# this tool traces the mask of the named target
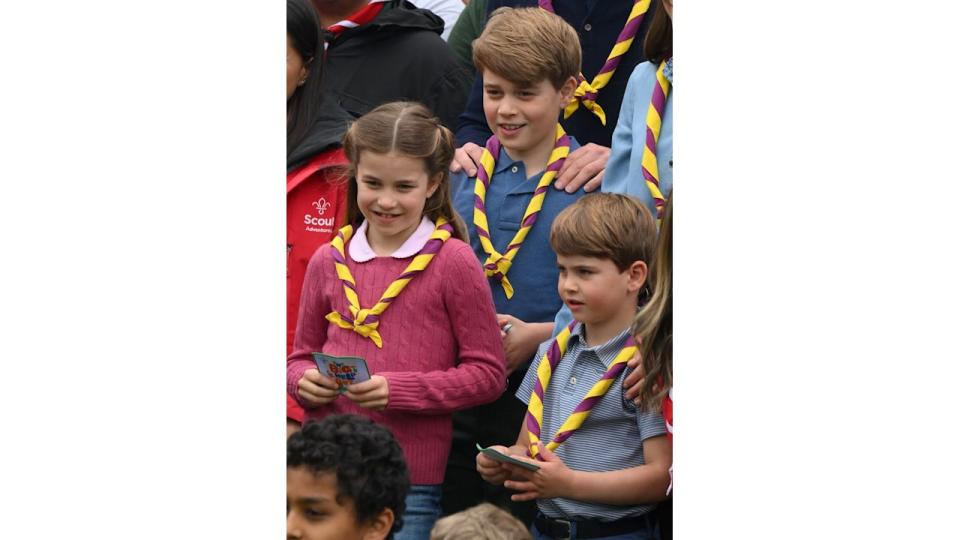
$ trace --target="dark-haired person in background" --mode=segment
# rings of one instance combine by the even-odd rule
[[[406,495],[409,485],[408,472],[400,446],[388,430],[366,418],[354,415],[332,415],[319,422],[309,421],[301,431],[292,435],[287,441],[287,540],[390,540],[401,527]]]
[[[318,247],[329,241],[341,226],[345,212],[346,183],[338,182],[340,169],[347,162],[341,147],[342,137],[352,118],[329,98],[324,99],[321,87],[323,45],[317,20],[312,7],[307,0],[288,0],[287,7],[287,305],[287,355],[291,352],[297,317],[302,284],[308,261]],[[297,428],[304,419],[303,409],[288,394],[287,399],[288,434]]]
[[[440,35],[444,27],[443,20],[432,12],[414,7],[410,2],[399,0],[312,0],[327,42],[325,88],[343,108],[358,117],[385,103],[396,101],[414,101],[423,104],[450,129],[455,128],[458,116],[464,108],[472,78],[470,71],[464,67]]]

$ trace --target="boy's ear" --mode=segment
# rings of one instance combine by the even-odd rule
[[[628,287],[631,293],[638,293],[643,287],[646,282],[648,274],[648,267],[644,261],[634,261],[626,271],[628,274]]]
[[[395,521],[395,517],[392,509],[388,508],[384,508],[378,515],[373,518],[366,524],[363,536],[363,540],[384,540],[389,534]]]
[[[560,88],[562,108],[565,108],[570,102],[578,85],[576,77],[569,77]]]

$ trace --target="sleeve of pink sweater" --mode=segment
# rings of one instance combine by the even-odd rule
[[[325,246],[317,250],[309,261],[303,283],[298,319],[292,351],[287,362],[287,391],[302,407],[311,407],[303,402],[298,392],[298,383],[307,369],[316,368],[312,355],[312,351],[322,351],[325,340],[328,321],[324,318],[330,310],[329,300],[321,292],[324,268],[331,263],[325,259],[333,259],[329,255],[329,249],[324,249]]]
[[[427,372],[381,372],[388,381],[389,388],[388,409],[416,411],[427,413],[448,414],[454,411],[493,401],[504,391],[506,363],[492,296],[478,260],[468,245],[458,242],[445,247],[449,256],[443,258],[443,283],[442,296],[459,351],[458,365],[454,368]]]

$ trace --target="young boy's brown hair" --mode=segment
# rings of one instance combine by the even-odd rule
[[[588,194],[561,212],[553,222],[550,238],[551,247],[557,254],[567,256],[586,256],[613,260],[619,271],[624,272],[634,261],[642,261],[649,266],[652,262],[657,238],[656,225],[647,207],[638,199],[628,195],[609,193]]]
[[[545,78],[558,90],[571,77],[577,78],[581,68],[581,51],[579,38],[575,30],[559,16],[539,8],[512,8],[502,7],[493,12],[480,37],[473,42],[473,62],[480,72],[489,70],[519,86],[533,86]]]

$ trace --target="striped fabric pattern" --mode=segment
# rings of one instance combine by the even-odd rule
[[[663,72],[667,63],[665,61],[660,64],[656,74],[657,83],[654,87],[646,118],[646,140],[642,155],[642,173],[655,204],[658,226],[661,221],[665,203],[664,197],[660,189],[656,149],[662,125],[662,119],[667,97],[670,90],[670,84]]]
[[[556,455],[571,469],[589,472],[599,472],[623,469],[644,464],[642,445],[645,439],[667,434],[661,413],[641,412],[631,401],[624,398],[622,381],[630,370],[625,368],[614,380],[608,390],[594,405],[589,417],[566,441],[555,450]],[[578,323],[572,327],[565,354],[552,372],[551,384],[544,391],[542,432],[553,433],[569,417],[581,402],[585,392],[603,377],[627,342],[629,335],[628,328],[606,343],[593,347],[586,346],[583,326]],[[654,505],[621,506],[589,503],[570,499],[555,498],[538,500],[538,508],[548,516],[560,519],[594,519],[609,521],[642,515],[652,510]],[[543,343],[515,396],[528,404],[537,380],[537,373],[545,355],[553,340]]]
[[[474,205],[473,220],[479,240],[484,251],[488,256],[483,265],[486,276],[497,279],[503,288],[507,299],[512,298],[514,291],[507,274],[513,263],[514,258],[538,217],[549,186],[554,180],[569,153],[570,147],[570,138],[558,122],[555,135],[555,144],[548,161],[547,166],[525,211],[519,228],[503,254],[497,252],[491,241],[485,201],[496,164],[495,157],[500,154],[501,145],[496,136],[490,136],[482,153],[480,167],[478,167],[474,191]]]
[[[390,284],[374,307],[369,309],[362,309],[359,304],[356,283],[346,263],[344,250],[354,231],[353,226],[347,225],[341,229],[331,243],[331,249],[337,275],[342,283],[344,292],[348,302],[350,314],[348,315],[333,311],[326,315],[327,320],[343,329],[351,330],[373,341],[378,348],[382,348],[382,338],[377,330],[380,316],[400,294],[409,282],[422,272],[430,263],[445,241],[451,237],[454,227],[444,219],[440,217],[436,223],[436,230],[402,273]]]
[[[607,124],[605,114],[602,108],[596,101],[599,91],[608,84],[615,72],[623,55],[629,50],[643,20],[644,14],[648,11],[651,0],[634,0],[633,6],[625,24],[604,64],[594,78],[592,82],[588,82],[582,73],[578,74],[578,86],[575,91],[574,98],[564,111],[564,117],[568,118],[578,109],[581,104],[598,117],[603,125]],[[552,0],[538,0],[539,7],[551,13],[555,13]]]

